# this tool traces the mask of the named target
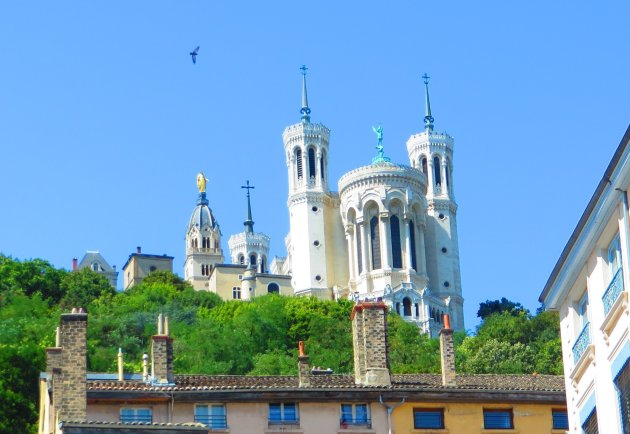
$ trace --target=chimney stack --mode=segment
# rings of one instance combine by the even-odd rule
[[[454,351],[453,330],[450,324],[450,316],[447,314],[443,314],[443,322],[444,326],[440,332],[440,352],[441,358],[442,384],[445,386],[456,386],[455,356]]]
[[[72,271],[76,271],[78,267],[78,260],[77,258],[73,258],[72,261]]]
[[[299,341],[298,346],[299,351],[298,358],[298,367],[299,383],[299,387],[306,387],[310,386],[310,381],[311,373],[309,363],[309,356],[305,354],[304,343],[303,341]]]
[[[389,354],[387,328],[387,306],[382,302],[359,302],[354,307],[351,315],[353,336],[355,384],[386,386],[392,385],[389,368]]]
[[[174,384],[173,365],[173,340],[168,334],[169,327],[168,324],[168,317],[159,314],[157,326],[158,331],[156,335],[152,336],[152,363],[151,373],[153,383],[166,384]]]
[[[123,356],[122,350],[123,349],[119,348],[117,359],[118,365],[118,381],[123,381],[124,379],[124,375]]]
[[[67,420],[85,421],[87,417],[86,405],[87,393],[87,315],[84,309],[73,308],[71,313],[62,314],[59,329],[57,347],[47,349],[47,371],[52,372],[53,390],[53,402],[57,415],[57,422]]]
[[[141,254],[141,246],[137,246],[137,254]]]

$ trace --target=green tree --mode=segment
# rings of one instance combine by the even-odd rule
[[[60,285],[63,277],[67,272],[63,270],[56,269],[47,261],[40,259],[29,260],[21,262],[18,260],[0,254],[0,294],[5,294],[8,292],[15,292],[22,293],[29,296],[36,294],[40,294],[42,298],[47,299],[52,303],[58,303],[63,296],[63,292]]]
[[[504,297],[499,300],[492,300],[494,301],[487,300],[481,303],[478,311],[477,316],[483,320],[493,314],[498,313],[507,312],[511,314],[516,315],[522,312],[527,312],[525,308],[519,303],[510,301]]]
[[[82,307],[86,308],[96,299],[100,297],[113,297],[116,293],[115,289],[112,287],[106,277],[87,268],[64,274],[61,280],[60,285],[63,295],[60,301],[60,306],[65,309],[76,307]]]

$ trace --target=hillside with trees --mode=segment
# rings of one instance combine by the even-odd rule
[[[353,302],[343,300],[338,302],[268,295],[249,301],[223,301],[214,294],[196,291],[179,277],[169,272],[154,272],[140,284],[125,292],[115,292],[104,277],[89,270],[73,272],[57,269],[42,259],[23,261],[0,255],[0,401],[0,433],[36,433],[39,373],[45,369],[45,348],[54,345],[54,331],[59,322],[59,315],[73,307],[85,307],[89,314],[88,337],[88,370],[95,372],[116,372],[118,347],[124,351],[126,372],[141,372],[142,355],[150,351],[150,336],[156,332],[156,317],[161,312],[169,317],[175,352],[174,368],[176,373],[275,375],[297,374],[297,341],[304,340],[312,365],[332,369],[337,373],[351,373],[353,368],[350,314]],[[553,312],[537,312],[534,316],[519,304],[504,300],[482,302],[483,320],[474,333],[456,333],[456,365],[458,373],[562,373],[558,317]],[[388,321],[391,369],[393,373],[440,372],[439,341],[420,334],[416,326],[405,322],[395,314],[390,314]]]

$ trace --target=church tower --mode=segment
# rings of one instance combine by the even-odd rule
[[[447,134],[434,131],[434,119],[431,112],[428,84],[428,75],[424,74],[426,114],[424,118],[425,127],[423,132],[412,135],[406,143],[411,165],[426,175],[427,181],[427,199],[426,252],[427,272],[429,279],[429,287],[433,295],[445,299],[451,315],[453,328],[463,330],[464,326],[463,309],[463,302],[459,263],[459,253],[456,217],[457,207],[454,194],[453,173],[453,138]]]
[[[328,174],[328,154],[330,130],[322,124],[311,123],[306,83],[306,67],[302,65],[302,95],[301,122],[287,127],[283,133],[283,137],[289,181],[288,204],[290,216],[290,232],[286,239],[292,285],[296,295],[310,295],[325,299],[332,299],[334,290],[347,285],[348,279],[347,256],[343,229],[339,215],[339,199],[338,194],[330,192]]]
[[[197,184],[199,191],[197,205],[194,209],[188,224],[186,235],[186,259],[184,269],[184,279],[191,283],[196,290],[207,290],[209,277],[215,264],[223,263],[224,259],[221,247],[221,234],[219,225],[213,214],[206,196],[206,179],[203,173],[198,173],[197,178]]]
[[[268,273],[269,237],[262,233],[257,233],[253,231],[254,222],[252,218],[250,195],[250,190],[256,187],[251,186],[248,179],[246,185],[241,187],[247,190],[247,215],[244,223],[245,231],[231,236],[228,243],[230,249],[231,259],[233,264],[247,265],[250,268],[254,268],[257,273]]]

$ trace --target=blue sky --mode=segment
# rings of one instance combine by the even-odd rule
[[[202,169],[209,179],[208,198],[222,229],[225,252],[229,235],[242,231],[246,199],[240,187],[248,178],[256,188],[251,196],[256,230],[272,236],[272,254],[285,256],[284,237],[288,231],[287,178],[281,134],[285,126],[299,121],[300,95],[299,65],[308,65],[312,120],[331,127],[329,175],[333,180],[352,169],[369,163],[375,152],[372,125],[383,124],[385,151],[395,162],[409,164],[404,143],[411,134],[421,131],[424,107],[422,73],[430,74],[434,127],[455,137],[454,171],[466,326],[474,329],[479,302],[504,296],[535,310],[540,291],[628,125],[630,61],[628,53],[630,3],[619,1],[460,1],[324,2],[171,1],[9,2],[0,3],[0,252],[22,259],[40,257],[70,269],[72,256],[80,259],[86,250],[99,250],[110,263],[121,267],[138,245],[147,253],[175,255],[175,271],[183,275],[185,228],[197,197],[195,176]],[[201,45],[197,65],[193,65],[187,52]]]

